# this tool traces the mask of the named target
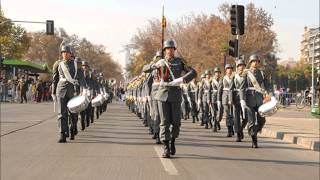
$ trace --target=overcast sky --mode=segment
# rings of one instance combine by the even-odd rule
[[[102,44],[107,47],[107,51],[112,53],[112,55],[119,63],[124,64],[124,54],[120,52],[122,49],[122,45],[128,43],[139,27],[143,27],[147,24],[147,20],[153,18],[160,18],[161,14],[161,7],[164,0],[0,0],[5,15],[13,20],[43,21],[50,19],[55,20],[55,27],[62,27],[70,34],[76,34],[81,37],[84,37],[97,44]],[[252,1],[257,7],[261,7],[273,15],[274,23],[273,29],[277,33],[281,51],[278,55],[281,59],[288,59],[290,56],[298,60],[299,56],[300,43],[305,26],[314,27],[319,27],[319,0],[240,0],[236,1],[226,0],[166,0],[165,2],[167,19],[170,21],[175,21],[181,17],[193,13],[218,14],[218,6],[224,2],[242,4],[244,5]],[[44,30],[46,26],[39,24],[20,24],[29,31],[33,31]]]

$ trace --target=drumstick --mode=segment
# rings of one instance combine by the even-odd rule
[[[54,112],[56,112],[56,104],[55,100],[53,104],[54,106]]]

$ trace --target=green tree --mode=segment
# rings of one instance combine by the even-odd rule
[[[30,45],[30,39],[27,35],[27,33],[25,29],[19,26],[14,25],[10,20],[11,19],[6,18],[2,12],[0,12],[0,22],[3,22],[0,26],[0,35],[1,33],[0,40],[0,52],[8,59],[16,58],[18,59],[22,57],[27,52]]]

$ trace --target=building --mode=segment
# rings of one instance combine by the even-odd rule
[[[296,66],[297,65],[297,61],[296,61],[292,58],[287,58],[289,59],[285,59],[278,61],[278,64],[281,65],[285,67],[292,68]]]
[[[314,49],[315,54],[314,61],[317,65],[318,64],[320,63],[320,27],[316,28],[311,28],[305,27],[304,29],[304,33],[302,36],[301,46],[300,51],[300,59],[305,62],[308,63],[312,63],[313,53],[313,47]]]

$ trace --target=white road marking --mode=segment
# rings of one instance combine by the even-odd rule
[[[161,147],[159,146],[154,146],[154,148],[164,168],[166,172],[170,175],[178,175],[178,171],[170,159],[166,158],[162,158],[162,151],[163,151]]]

